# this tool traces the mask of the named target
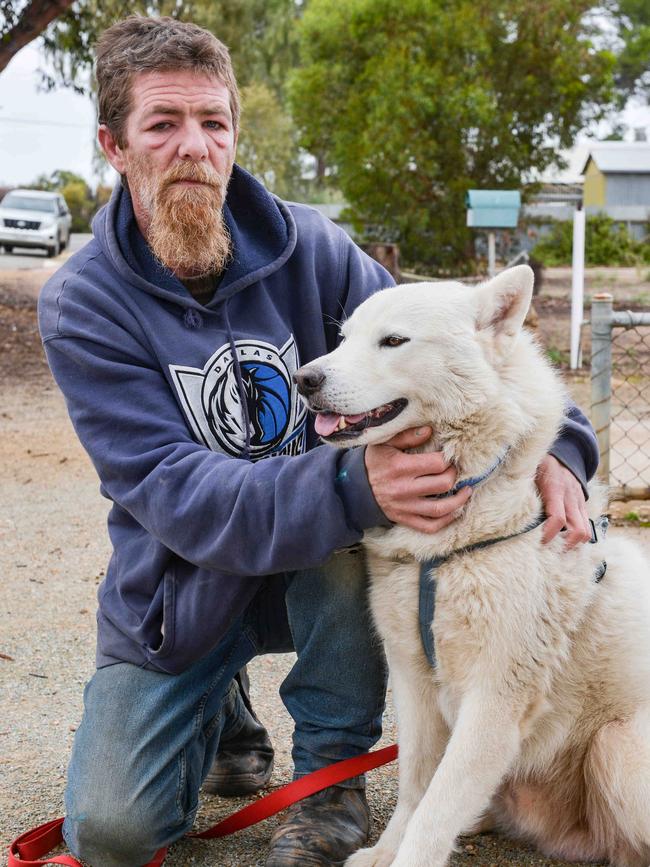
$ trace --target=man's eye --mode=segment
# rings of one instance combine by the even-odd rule
[[[219,121],[213,120],[209,120],[205,122],[205,126],[210,129],[219,129],[223,128],[223,124]]]
[[[410,341],[410,338],[397,335],[388,335],[382,339],[379,343],[380,347],[390,347],[392,348],[400,346]]]
[[[167,129],[170,125],[169,122],[161,122],[154,124],[151,128],[152,131],[163,131]]]

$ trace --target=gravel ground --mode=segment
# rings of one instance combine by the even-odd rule
[[[0,376],[2,432],[0,439],[0,568],[4,586],[0,606],[0,694],[4,697],[0,729],[0,843],[2,847],[21,832],[62,813],[62,796],[68,755],[81,710],[82,687],[93,669],[95,596],[109,552],[104,522],[108,505],[100,498],[95,475],[69,424],[62,399],[51,380],[42,359],[31,303],[0,294]],[[170,867],[193,864],[197,867],[251,867],[264,864],[264,851],[277,822],[276,818],[221,841],[182,841],[173,847],[166,863]],[[291,664],[291,655],[260,657],[250,666],[254,705],[269,728],[277,751],[274,787],[290,780],[290,721],[277,696],[277,688]],[[522,846],[491,835],[462,839],[453,865],[559,865]],[[395,805],[397,784],[395,765],[370,774],[369,799],[373,814],[374,840],[383,828]],[[205,827],[244,803],[206,796],[198,825]],[[383,743],[391,743],[396,735],[390,695]],[[613,529],[637,536],[650,554],[650,534],[647,530]]]

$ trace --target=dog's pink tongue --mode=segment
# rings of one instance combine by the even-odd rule
[[[338,426],[341,415],[334,413],[319,412],[315,418],[315,429],[318,435],[323,436],[329,436]]]
[[[339,414],[333,413],[321,412],[316,415],[315,422],[315,430],[321,436],[328,436],[335,431],[342,416]],[[364,413],[344,417],[347,424],[351,425],[360,421],[365,417]]]

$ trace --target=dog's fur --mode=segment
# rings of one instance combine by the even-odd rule
[[[333,352],[302,368],[324,377],[308,401],[311,407],[344,415],[359,414],[403,397],[409,404],[393,419],[359,433],[355,443],[382,443],[407,426],[431,425],[435,433],[424,449],[441,451],[458,468],[458,480],[482,475],[507,448],[506,460],[475,491],[455,522],[431,536],[402,527],[368,532],[364,539],[369,556],[372,612],[388,656],[399,729],[399,798],[396,811],[376,846],[351,856],[349,867],[444,867],[458,835],[489,826],[532,841],[548,856],[574,860],[608,860],[618,867],[647,867],[650,863],[650,571],[635,545],[615,539],[566,551],[561,534],[544,546],[541,527],[490,547],[455,556],[439,568],[433,631],[438,665],[433,671],[423,654],[418,627],[418,561],[449,553],[478,541],[517,533],[541,512],[534,474],[562,423],[565,394],[558,379],[522,325],[532,295],[533,273],[524,266],[506,271],[477,289],[455,283],[417,284],[386,289],[363,303],[342,327],[344,342]],[[603,510],[603,492],[593,486],[588,505],[593,518]],[[600,561],[607,560],[607,572],[599,584],[593,578]],[[326,437],[337,445],[351,444],[345,434]],[[409,339],[400,345],[384,345],[390,335]]]

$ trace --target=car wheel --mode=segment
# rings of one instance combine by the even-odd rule
[[[52,258],[58,256],[61,250],[61,246],[58,236],[53,247],[47,247],[47,257]]]
[[[65,250],[67,248],[69,240],[69,236],[64,236],[62,240],[61,239],[61,244],[60,246],[61,250]]]
[[[3,245],[5,253],[10,254],[13,252],[13,246],[11,245]]]

